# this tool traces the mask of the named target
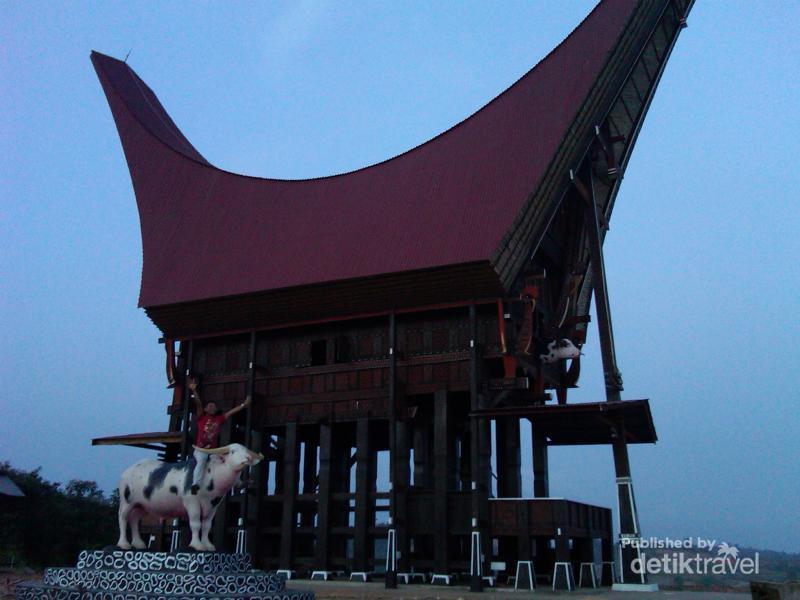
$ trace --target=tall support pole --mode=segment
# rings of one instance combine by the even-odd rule
[[[570,172],[573,182],[584,200],[584,210],[590,256],[590,264],[592,272],[592,281],[594,288],[595,303],[606,393],[607,401],[619,401],[622,388],[622,378],[617,366],[616,359],[610,309],[604,263],[600,225],[599,209],[595,198],[593,168],[587,168],[589,181],[588,190],[577,174]]]
[[[389,440],[389,472],[390,499],[389,506],[389,526],[387,544],[387,551],[385,585],[386,589],[397,589],[397,549],[396,545],[397,491],[398,459],[396,421],[397,404],[396,365],[396,318],[393,311],[389,319],[389,362],[388,366],[389,376],[388,404]]]
[[[330,520],[329,516],[330,508],[331,458],[332,436],[332,426],[328,421],[319,425],[319,455],[318,502],[315,553],[316,570],[328,570],[330,559],[330,546],[329,542],[330,532]]]
[[[414,466],[414,486],[424,489],[429,489],[431,483],[429,454],[430,456],[429,441],[429,430],[427,426],[420,423],[416,423],[413,430]]]
[[[516,417],[496,418],[496,439],[498,482],[498,497],[521,497],[521,478],[520,467],[521,463],[520,444],[520,422]]]
[[[372,472],[371,464],[370,439],[370,423],[368,417],[359,417],[356,424],[356,469],[354,541],[353,571],[368,571],[367,558],[368,522],[371,511],[371,491],[370,476]]]
[[[185,459],[190,455],[189,449],[191,445],[190,432],[190,419],[191,411],[190,406],[192,393],[188,387],[188,378],[192,372],[193,364],[194,340],[188,340],[188,344],[186,367],[184,378],[182,405],[182,427],[181,450],[182,457]]]
[[[549,471],[548,450],[547,441],[544,435],[534,422],[532,422],[532,450],[533,480],[533,493],[536,498],[549,497]]]
[[[265,461],[263,465],[256,466],[252,474],[252,484],[246,497],[246,507],[244,511],[247,534],[246,543],[247,552],[256,555],[258,551],[258,533],[261,513],[259,509],[262,499],[266,492],[266,482],[269,476],[269,462]],[[249,448],[256,452],[264,453],[265,439],[269,439],[260,430],[252,432]]]
[[[589,182],[588,190],[577,175],[571,172],[572,179],[585,202],[585,220],[591,261],[592,279],[594,286],[595,304],[605,381],[607,401],[619,401],[622,388],[622,377],[617,367],[603,254],[599,212],[594,191],[594,170],[590,164],[584,169]],[[633,571],[634,560],[639,557],[639,546],[640,532],[637,517],[624,428],[621,423],[612,444],[617,486],[618,501],[620,555],[620,575],[622,584],[647,584],[646,574],[642,568],[638,574]]]
[[[471,523],[471,535],[470,590],[474,592],[483,592],[483,546],[481,536],[485,529],[485,525],[481,519],[481,504],[484,494],[483,483],[480,471],[480,426],[481,420],[473,415],[470,425]],[[479,410],[478,379],[477,324],[476,307],[473,303],[469,308],[469,324],[470,338],[469,361],[470,408],[472,414]]]
[[[434,394],[434,504],[434,569],[435,574],[449,574],[448,560],[449,556],[448,521],[448,492],[450,487],[451,471],[450,432],[448,413],[448,395],[446,390],[437,390]]]
[[[410,456],[409,446],[408,423],[406,419],[398,419],[396,427],[397,435],[396,441],[398,457],[396,488],[396,503],[395,520],[397,531],[397,566],[399,572],[409,572],[411,567],[409,560],[410,544],[408,532],[408,490],[410,483],[410,470],[409,466]]]
[[[248,379],[246,385],[246,396],[250,396],[251,402],[246,406],[245,423],[245,447],[257,451],[261,450],[252,447],[253,441],[253,420],[252,416],[253,404],[252,399],[254,395],[255,383],[256,341],[256,334],[254,330],[250,335],[249,352]],[[253,544],[257,536],[251,531],[250,510],[250,497],[254,490],[252,486],[248,480],[248,485],[243,491],[244,495],[240,515],[243,527],[243,545],[251,552],[254,548]],[[253,472],[259,467],[251,467],[248,471],[249,477],[261,481]]]
[[[246,386],[246,395],[251,397],[251,401],[255,395],[256,359],[256,334],[254,330],[250,335],[249,350],[248,379]],[[253,401],[246,408],[246,413],[245,446],[249,448],[252,440],[253,414]]]
[[[298,467],[298,451],[297,422],[292,422],[285,425],[284,458],[284,472],[282,492],[283,496],[283,509],[281,526],[280,559],[280,568],[290,570],[292,566],[293,538],[296,525],[295,502],[297,489]]]

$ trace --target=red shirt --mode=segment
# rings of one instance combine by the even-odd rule
[[[197,431],[196,446],[200,448],[214,448],[218,447],[218,441],[221,424],[225,421],[225,415],[204,415],[198,417],[197,426]]]

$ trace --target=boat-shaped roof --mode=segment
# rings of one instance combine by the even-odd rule
[[[525,211],[637,9],[636,0],[605,0],[554,50],[504,92],[462,122],[434,138],[394,158],[349,173],[306,180],[281,180],[238,175],[213,166],[197,151],[176,126],[152,91],[125,62],[94,52],[90,55],[113,113],[130,171],[139,209],[143,246],[143,266],[139,304],[148,308],[251,294],[311,285],[430,270],[443,267],[477,265],[487,273],[497,270],[497,259],[513,237]]]

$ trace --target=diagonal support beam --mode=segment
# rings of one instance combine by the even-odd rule
[[[574,171],[570,170],[570,177],[576,189],[586,202],[584,211],[587,236],[590,253],[590,267],[592,271],[592,279],[594,283],[595,301],[607,399],[611,401],[619,401],[622,388],[622,377],[617,367],[611,318],[603,256],[599,211],[594,194],[594,188],[591,178],[591,169],[589,169],[590,182],[588,186],[584,184]]]
[[[622,378],[617,366],[602,246],[599,212],[594,192],[594,170],[589,163],[581,171],[588,180],[587,186],[574,171],[570,171],[570,177],[577,191],[585,200],[585,222],[590,255],[590,265],[594,285],[595,303],[605,381],[606,401],[621,401]],[[641,535],[636,508],[625,434],[624,423],[620,422],[617,429],[618,435],[612,440],[612,446],[617,487],[620,547],[620,570],[622,583],[644,585],[647,581],[644,569],[637,573],[633,569],[636,559],[640,558],[638,541]]]

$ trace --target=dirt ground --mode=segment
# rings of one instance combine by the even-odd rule
[[[8,570],[0,570],[0,600],[12,600],[14,597],[14,588],[19,583],[30,580],[41,580],[43,574],[32,571]]]
[[[531,600],[544,597],[564,597],[573,600],[595,599],[600,600],[635,600],[639,597],[655,600],[742,600],[749,598],[749,594],[725,592],[707,592],[661,591],[655,593],[639,594],[628,592],[613,592],[607,589],[595,591],[554,592],[540,587],[536,592],[517,591],[507,588],[486,589],[483,593],[470,593],[466,587],[446,587],[426,585],[399,585],[397,590],[386,590],[382,582],[361,583],[340,581],[327,582],[302,580],[288,582],[287,587],[295,589],[312,589],[318,599],[367,599],[371,600],[390,599],[417,600]]]
[[[507,588],[488,589],[483,593],[470,593],[466,587],[446,587],[416,584],[412,585],[401,585],[395,590],[386,590],[382,582],[361,583],[341,581],[326,582],[305,580],[295,580],[288,583],[287,587],[294,589],[312,589],[319,600],[332,599],[341,600],[356,599],[380,600],[384,599],[409,600],[531,600],[544,597],[566,597],[572,600],[636,600],[637,596],[643,596],[649,600],[742,600],[749,598],[749,594],[725,592],[704,592],[664,591],[639,595],[628,592],[612,592],[607,589],[595,591],[555,592],[542,588],[534,592],[517,591]],[[14,600],[13,590],[16,584],[24,581],[41,579],[41,573],[13,571],[2,571],[0,575],[0,600]]]

